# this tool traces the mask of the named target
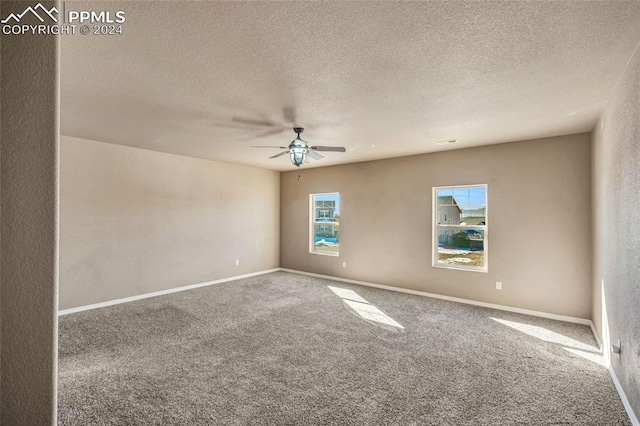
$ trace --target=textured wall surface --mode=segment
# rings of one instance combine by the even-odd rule
[[[56,398],[57,334],[57,208],[58,124],[58,39],[50,36],[3,36],[1,44],[1,74],[0,173],[1,189],[0,266],[1,371],[2,394],[1,403],[1,425],[46,425],[55,423]],[[0,13],[3,17],[12,12],[24,10],[25,2],[2,2]],[[42,2],[48,7],[54,6],[54,2]]]
[[[64,309],[279,267],[279,172],[270,171],[62,136],[61,145],[60,258],[60,308]]]
[[[0,424],[2,420],[2,379],[1,381],[2,373],[2,324],[2,297],[1,266],[1,220],[2,216],[1,211],[1,203],[0,206]],[[2,130],[2,103],[0,100],[0,165],[1,163]],[[2,76],[1,67],[2,37],[0,37],[0,99],[4,99],[1,97],[2,93]],[[1,200],[1,173],[0,171],[0,202]],[[1,5],[0,7],[0,13],[2,12]]]
[[[289,268],[528,309],[583,318],[591,318],[591,251],[590,134],[573,135],[347,165],[290,172],[281,174],[281,267]],[[432,268],[432,186],[488,183],[489,273]],[[341,192],[340,257],[309,254],[309,193]],[[495,281],[503,282],[503,291],[495,290]],[[342,268],[342,262],[347,262],[347,269]]]
[[[594,321],[607,351],[611,342],[621,341],[622,351],[620,359],[612,356],[611,363],[638,418],[640,415],[640,238],[637,231],[640,221],[640,51],[637,50],[619,81],[602,117],[593,132],[593,184],[594,240],[593,307]]]

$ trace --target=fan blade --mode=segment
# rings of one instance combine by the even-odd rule
[[[339,147],[319,146],[313,146],[309,148],[316,151],[323,151],[342,152],[346,152],[346,148],[344,147]]]
[[[217,123],[212,124],[217,127],[227,128],[245,130],[249,131],[254,130],[254,127],[252,127],[247,125],[237,124]]]
[[[287,149],[287,147],[275,146],[250,146],[253,148],[274,148],[283,149]]]
[[[311,149],[307,151],[308,156],[316,160],[320,160],[321,159],[325,157]]]
[[[270,157],[269,157],[270,159],[277,158],[286,154],[288,154],[288,151],[284,151],[282,152],[277,154]]]
[[[277,129],[273,129],[260,134],[255,137],[259,138],[266,137],[272,135],[281,133],[289,129],[279,128],[275,128]]]

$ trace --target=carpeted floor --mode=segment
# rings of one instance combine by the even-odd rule
[[[66,425],[417,425],[630,425],[629,421],[606,369],[597,363],[599,358],[589,327],[281,272],[252,278],[61,317],[59,324],[59,424]]]

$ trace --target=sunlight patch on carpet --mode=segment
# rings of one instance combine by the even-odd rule
[[[492,320],[531,336],[547,342],[559,345],[565,350],[573,354],[601,365],[605,366],[604,359],[599,350],[593,346],[576,340],[566,336],[543,327],[501,319],[490,317]]]
[[[341,298],[347,300],[352,300],[358,302],[365,303],[369,303],[369,302],[352,290],[338,287],[328,286],[328,288]]]
[[[334,292],[337,295],[363,319],[403,329],[404,327],[375,306],[370,303],[359,295],[353,290],[329,286],[328,286],[330,290]]]
[[[563,347],[563,349],[573,354],[600,365],[606,368],[607,366],[606,362],[603,356],[599,353],[588,351],[583,351],[578,349]]]

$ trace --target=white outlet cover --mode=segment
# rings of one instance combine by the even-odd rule
[[[501,290],[502,288],[502,283],[500,282],[496,282],[496,288],[497,290]]]

